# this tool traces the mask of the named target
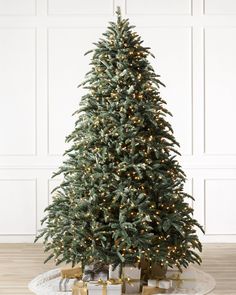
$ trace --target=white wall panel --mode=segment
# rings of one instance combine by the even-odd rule
[[[36,5],[36,0],[0,0],[0,15],[35,15]]]
[[[66,14],[73,15],[77,14],[80,15],[91,15],[110,14],[110,16],[113,12],[113,0],[88,0],[84,1],[72,0],[48,0],[48,12],[49,14],[66,15]]]
[[[126,10],[128,14],[168,14],[166,15],[173,14],[191,14],[191,0],[126,0]]]
[[[236,14],[236,7],[235,0],[204,0],[204,10],[206,14],[220,14],[218,15],[227,14]]]
[[[0,192],[1,190],[0,200],[1,204],[0,209],[0,235],[34,235],[36,232],[36,204],[37,200],[36,185],[36,180],[16,179],[0,179]]]
[[[207,235],[236,235],[236,218],[235,209],[235,205],[236,187],[236,179],[206,179],[205,182],[205,230]]]
[[[49,72],[48,89],[49,111],[49,154],[62,154],[66,148],[65,141],[65,137],[73,130],[75,119],[72,114],[78,107],[81,95],[82,95],[82,90],[76,87],[84,80],[85,73],[89,71],[89,63],[91,55],[84,56],[84,53],[94,47],[93,42],[96,42],[100,36],[102,31],[97,29],[50,29],[48,37],[48,60]]]
[[[1,83],[0,92],[0,136],[2,139],[0,146],[0,154],[15,155],[33,155],[35,152],[35,138],[36,134],[35,115],[36,98],[35,71],[35,29],[6,29],[0,28],[0,79]]]
[[[236,118],[235,114],[236,106],[236,90],[235,86],[236,76],[236,41],[236,28],[207,28],[205,32],[205,152],[209,154],[221,154],[225,155],[230,154],[236,154],[236,137],[232,136],[234,132],[234,126],[236,126]]]
[[[167,102],[167,109],[175,115],[166,119],[173,124],[175,135],[181,146],[181,154],[188,155],[192,153],[192,47],[191,28],[171,28],[138,28],[137,30],[142,36],[145,45],[151,48],[152,53],[156,56],[155,60],[151,60],[156,72],[161,76],[160,79],[166,86],[160,88],[161,95]]]

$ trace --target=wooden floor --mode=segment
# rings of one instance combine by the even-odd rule
[[[39,274],[55,267],[52,262],[45,265],[43,263],[46,256],[43,252],[43,247],[39,244],[0,244],[0,295],[6,295],[10,294],[19,295],[25,295],[32,294],[27,288],[27,283],[34,277]],[[204,251],[202,256],[203,262],[201,269],[209,273],[215,278],[217,285],[214,291],[209,294],[227,294],[236,295],[236,244],[204,244]]]

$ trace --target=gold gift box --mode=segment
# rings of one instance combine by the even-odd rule
[[[169,290],[163,289],[156,287],[147,286],[143,286],[142,291],[142,295],[147,295],[160,294],[164,294],[169,292]]]
[[[79,264],[77,265],[72,268],[68,266],[66,266],[62,268],[61,269],[61,277],[64,278],[81,278],[83,273],[82,270],[81,265]]]

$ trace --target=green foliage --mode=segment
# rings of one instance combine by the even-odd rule
[[[165,102],[160,95],[159,88],[162,84],[147,59],[151,55],[149,48],[143,47],[141,39],[132,29],[127,19],[122,19],[118,9],[116,22],[110,22],[103,39],[99,39],[92,51],[91,70],[86,76],[86,80],[81,85],[87,89],[87,94],[82,97],[80,109],[75,112],[76,120],[74,131],[66,138],[71,144],[71,148],[65,152],[65,162],[55,175],[62,174],[65,179],[55,191],[52,204],[46,208],[46,216],[43,221],[45,227],[39,236],[44,236],[45,250],[51,252],[58,265],[63,261],[74,264],[80,262],[84,264],[99,260],[109,263],[135,263],[143,257],[162,264],[174,265],[187,267],[190,262],[200,263],[201,259],[192,249],[201,250],[201,245],[196,234],[196,227],[202,228],[192,216],[192,210],[185,199],[191,197],[183,191],[185,176],[176,158],[178,144],[174,137],[172,128],[165,118],[170,114],[165,107]]]

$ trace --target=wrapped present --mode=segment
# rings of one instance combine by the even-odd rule
[[[150,279],[148,281],[148,287],[155,287],[153,288],[157,287],[163,289],[167,289],[167,290],[171,288],[173,284],[172,280],[170,279],[162,279],[158,280]]]
[[[159,288],[168,290],[168,289],[172,288],[172,280],[168,279],[160,279],[162,280],[158,280],[157,283],[157,287],[159,287]]]
[[[84,271],[82,279],[87,282],[90,281],[95,281],[102,280],[106,281],[108,277],[108,265],[105,264],[101,262],[97,262],[89,265],[85,265]]]
[[[73,286],[72,291],[72,295],[87,295],[88,292],[87,289],[86,283],[82,282],[84,281],[80,281],[78,282]]]
[[[108,284],[107,287],[107,295],[121,295],[122,293],[122,285],[121,283],[119,284]]]
[[[94,272],[93,271],[94,267],[91,263],[91,265],[85,265],[83,275],[82,280],[86,282],[91,281],[92,281],[94,276]]]
[[[142,291],[142,295],[150,295],[157,294],[161,293],[161,292],[160,288],[156,287],[147,286],[143,286]]]
[[[76,278],[71,279],[67,278],[62,278],[59,283],[59,291],[62,292],[68,292],[72,290],[74,285],[78,282],[78,279]]]
[[[59,283],[59,291],[63,292],[67,292],[72,290],[73,286],[75,285],[78,280],[82,278],[82,269],[80,265],[77,265],[73,267],[67,266],[61,268],[61,279]]]
[[[107,288],[106,287],[105,285],[100,284],[99,285],[97,281],[91,281],[87,283],[88,293],[90,295],[103,295],[103,291],[104,293],[103,289]]]
[[[157,283],[158,283],[156,279],[148,279],[148,286],[151,287],[157,287]]]
[[[104,281],[100,280],[101,281],[93,282],[88,282],[87,285],[88,295],[121,295],[122,293],[122,286],[121,282]]]
[[[123,292],[126,293],[139,293],[140,291],[140,285],[141,273],[141,269],[137,267],[133,266],[124,266],[122,270],[122,278],[124,282],[123,285]]]
[[[64,278],[76,278],[80,279],[82,276],[82,269],[80,264],[77,265],[73,267],[66,266],[62,268],[61,269],[61,277]]]
[[[113,265],[109,265],[109,279],[119,279],[121,275],[121,267],[122,266],[118,265],[113,269]]]
[[[94,275],[94,280],[99,281],[97,280],[102,280],[106,281],[108,278],[108,273],[106,272],[98,272],[98,273]]]

